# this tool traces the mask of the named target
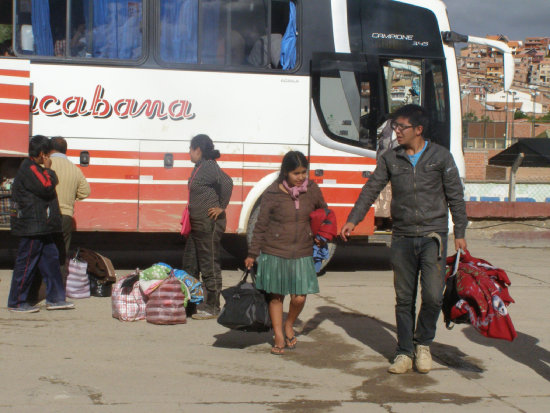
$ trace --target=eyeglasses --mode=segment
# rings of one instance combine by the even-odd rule
[[[409,128],[411,128],[415,126],[413,125],[405,125],[395,122],[391,122],[391,124],[390,125],[393,130],[398,130],[403,131]]]

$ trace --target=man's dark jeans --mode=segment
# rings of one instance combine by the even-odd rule
[[[222,286],[221,263],[221,239],[226,227],[226,219],[225,214],[221,214],[215,222],[207,217],[200,220],[191,219],[191,233],[186,242],[183,257],[183,264],[182,269],[199,280],[199,274],[205,288],[206,302],[209,306],[219,309],[220,304],[219,297]]]
[[[445,268],[447,245],[447,234],[439,234],[441,238],[441,247],[436,238],[426,237],[409,237],[393,236],[391,250],[391,260],[394,273],[394,284],[396,296],[396,318],[398,342],[396,354],[404,354],[413,358],[415,345],[430,345],[435,336],[436,325],[441,309],[445,275]],[[421,295],[422,303],[415,328],[416,300],[419,279],[420,277]]]

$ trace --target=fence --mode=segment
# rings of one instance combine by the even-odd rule
[[[509,185],[505,183],[484,182],[482,183],[466,182],[465,187],[465,201],[491,201],[504,202],[508,201]],[[550,183],[520,183],[515,185],[516,202],[550,202]]]

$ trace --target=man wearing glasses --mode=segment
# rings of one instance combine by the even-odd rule
[[[467,221],[462,185],[455,162],[447,149],[425,138],[429,127],[429,117],[422,107],[413,104],[403,106],[393,114],[392,127],[396,134],[398,146],[386,152],[378,159],[375,171],[363,188],[341,231],[341,236],[345,241],[358,223],[362,220],[382,189],[390,182],[392,187],[391,213],[393,224],[391,252],[391,261],[394,273],[394,285],[396,296],[396,320],[398,340],[395,359],[387,371],[397,374],[404,373],[412,369],[413,359],[417,372],[428,373],[432,367],[429,346],[435,337],[436,325],[441,307],[444,284],[448,226],[448,210],[450,209],[454,225],[455,249],[466,249],[465,232]],[[415,324],[417,287],[420,279],[422,301],[418,318]]]

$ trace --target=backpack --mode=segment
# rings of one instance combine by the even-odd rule
[[[514,302],[508,292],[508,287],[511,283],[505,271],[492,265],[483,259],[472,257],[467,250],[463,251],[459,250],[456,255],[447,258],[447,269],[442,309],[446,326],[450,330],[454,324],[469,323],[484,336],[512,341],[517,335],[506,306]]]

